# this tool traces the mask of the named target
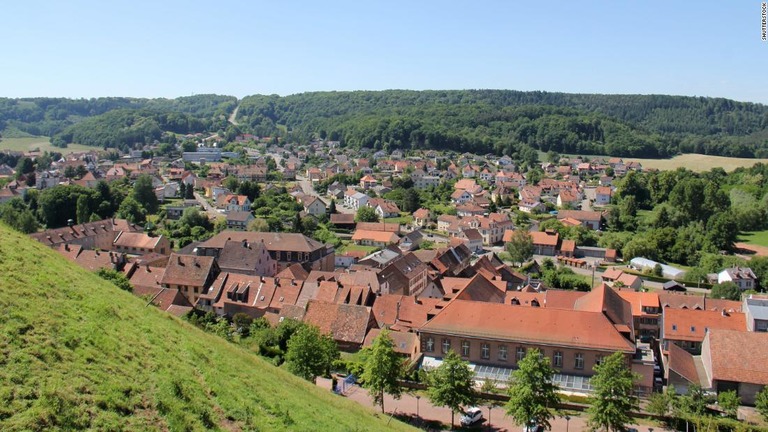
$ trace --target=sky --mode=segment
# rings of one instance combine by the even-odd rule
[[[134,0],[128,1],[26,0],[5,2],[0,11],[0,97],[97,97],[101,96],[174,97],[210,93],[244,96],[254,94],[292,94],[310,91],[408,89],[501,89],[591,93],[665,94],[721,97],[768,104],[768,42],[761,41],[761,2],[757,0],[719,1],[472,1],[390,0],[322,1]]]

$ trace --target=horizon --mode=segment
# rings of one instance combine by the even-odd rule
[[[490,1],[475,6],[457,2],[419,2],[359,3],[341,0],[328,3],[255,4],[233,0],[214,5],[171,0],[158,4],[142,0],[125,5],[78,0],[64,4],[48,0],[8,4],[0,37],[8,41],[4,58],[7,67],[0,69],[0,96],[12,98],[39,97],[89,98],[100,97],[174,98],[199,94],[233,95],[239,99],[249,95],[288,95],[322,91],[443,90],[491,89],[561,93],[621,95],[662,95],[721,98],[768,105],[768,87],[763,76],[768,67],[768,42],[761,40],[761,1],[727,3],[708,1],[686,4],[651,1],[638,4],[603,2],[585,5],[562,1],[537,5]]]

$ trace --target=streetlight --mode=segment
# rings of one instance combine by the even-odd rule
[[[570,431],[569,430],[569,422],[571,418],[569,415],[565,415],[564,417],[566,421],[566,432]]]
[[[491,430],[491,413],[493,406],[494,405],[490,404],[488,406],[489,411],[488,424],[488,430]]]
[[[417,410],[416,411],[417,417],[420,417],[419,412],[419,401],[421,397],[420,395],[416,395],[415,397],[417,402],[417,407],[416,405]]]

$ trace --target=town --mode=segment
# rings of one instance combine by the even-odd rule
[[[672,393],[684,397],[736,396],[738,410],[722,403],[706,406],[727,416],[759,422],[753,406],[768,402],[768,380],[760,364],[768,355],[768,297],[761,294],[768,264],[736,244],[739,227],[718,223],[722,208],[713,207],[706,219],[696,221],[715,191],[683,199],[667,214],[677,193],[673,182],[659,199],[653,185],[675,174],[680,183],[700,181],[690,171],[667,174],[621,158],[563,156],[551,151],[535,162],[503,156],[438,151],[353,149],[336,141],[316,139],[303,145],[243,133],[230,140],[220,135],[189,134],[174,146],[160,143],[139,147],[127,153],[95,151],[60,154],[5,151],[0,168],[0,214],[5,222],[79,266],[121,284],[156,307],[209,329],[222,322],[226,338],[263,327],[278,328],[286,322],[302,322],[330,336],[350,364],[385,331],[413,381],[419,381],[419,370],[435,370],[454,352],[473,371],[473,379],[506,388],[530,351],[547,358],[554,369],[552,381],[563,394],[592,396],[595,369],[617,352],[633,375],[633,394],[646,401]],[[699,231],[675,244],[682,234],[655,235],[637,231],[644,224],[654,233],[673,228]],[[642,201],[656,200],[657,208],[644,211]],[[261,355],[275,357],[265,343]],[[672,222],[690,216],[690,224]]]

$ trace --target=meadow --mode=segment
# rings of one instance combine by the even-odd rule
[[[8,149],[8,150],[25,152],[37,149],[41,151],[58,152],[65,154],[84,151],[100,150],[99,148],[77,144],[70,144],[67,148],[61,149],[63,148],[54,147],[50,142],[48,137],[44,137],[27,137],[15,138],[17,137],[7,138],[3,137],[0,141],[0,150]]]

